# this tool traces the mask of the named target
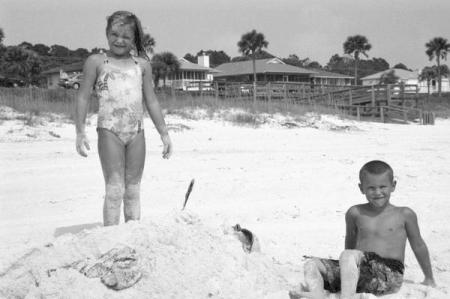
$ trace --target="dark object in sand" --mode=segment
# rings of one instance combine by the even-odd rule
[[[192,179],[188,187],[187,191],[185,195],[185,199],[182,209],[183,210],[185,209],[187,202],[191,193],[193,189],[193,184],[194,186],[195,179]]]
[[[254,244],[255,238],[253,234],[250,230],[243,228],[238,224],[236,224],[233,228],[234,230],[238,235],[239,240],[242,242],[242,245],[245,252],[249,253],[252,251]]]
[[[138,264],[139,259],[134,249],[127,246],[120,248],[114,248],[104,254],[93,264],[88,265],[89,261],[78,261],[71,266],[91,279],[101,277],[101,282],[111,289],[120,290],[131,287],[139,281],[142,276],[142,273]]]

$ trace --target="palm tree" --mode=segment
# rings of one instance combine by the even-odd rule
[[[446,59],[447,55],[447,52],[450,51],[450,45],[447,41],[447,39],[440,37],[435,37],[427,43],[425,44],[426,50],[427,51],[425,51],[429,58],[429,60],[433,60],[436,56],[437,71],[438,87],[438,93],[440,97],[441,95],[441,75],[440,60],[442,59]]]
[[[162,52],[153,56],[151,64],[152,64],[152,70],[154,75],[154,79],[155,87],[157,87],[159,82],[159,78],[163,78],[164,86],[165,88],[166,84],[166,79],[168,75],[177,73],[180,68],[180,63],[176,56],[170,52]]]
[[[154,52],[154,48],[156,44],[155,40],[150,34],[146,33],[145,33],[143,37],[143,46],[146,52],[151,54]]]
[[[427,83],[427,93],[429,96],[430,92],[430,84],[433,79],[436,79],[437,75],[435,67],[431,67],[427,66],[428,67],[423,68],[419,75],[419,80],[422,81],[426,81]]]
[[[395,71],[393,70],[389,70],[391,71],[385,72],[380,78],[380,82],[378,83],[384,85],[391,84],[395,84],[398,82],[399,78],[395,73]]]
[[[358,63],[360,55],[362,53],[365,57],[369,57],[368,56],[366,52],[370,50],[372,46],[369,44],[368,40],[365,36],[359,35],[355,35],[347,38],[343,45],[344,51],[345,54],[349,54],[354,56],[355,64],[354,68],[355,80],[355,85],[357,85],[357,77]]]
[[[268,47],[268,41],[266,41],[263,33],[259,33],[254,29],[249,32],[242,35],[241,40],[237,43],[240,52],[247,56],[251,54],[252,59],[253,71],[253,93],[254,101],[256,101],[256,70],[255,55],[263,49]]]

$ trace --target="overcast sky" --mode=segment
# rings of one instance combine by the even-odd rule
[[[16,45],[24,41],[34,44],[41,43],[48,45],[59,44],[71,49],[82,48],[106,47],[105,29],[106,17],[116,10],[128,10],[133,12],[140,18],[145,30],[155,38],[156,42],[155,52],[169,51],[180,57],[188,53],[196,54],[200,50],[222,50],[232,57],[240,55],[236,44],[243,34],[253,29],[263,33],[269,43],[267,51],[282,58],[294,53],[301,58],[308,57],[325,65],[333,54],[343,55],[342,44],[349,35],[361,34],[367,37],[373,48],[369,52],[370,57],[383,57],[392,65],[401,62],[412,68],[419,68],[431,64],[425,54],[425,43],[434,37],[441,36],[450,40],[450,0],[273,0],[74,0],[0,0],[0,26],[5,34],[4,45]]]

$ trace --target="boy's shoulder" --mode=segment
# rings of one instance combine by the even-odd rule
[[[357,204],[352,206],[347,210],[346,214],[351,215],[355,215],[360,213],[361,211],[367,204]]]
[[[416,214],[412,208],[405,206],[401,207],[395,207],[397,208],[397,212],[403,216],[403,217],[408,218],[413,217],[417,217]]]

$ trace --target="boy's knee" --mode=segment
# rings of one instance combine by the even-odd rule
[[[320,273],[325,272],[323,271],[325,270],[320,268],[325,268],[319,258],[311,258],[304,263],[304,271],[306,274],[319,272]]]
[[[344,250],[341,254],[339,258],[340,265],[341,264],[347,264],[352,263],[350,264],[355,264],[359,265],[360,262],[363,255],[363,254],[361,251],[357,250]]]
[[[317,263],[316,258],[313,258],[308,260],[304,263],[304,267],[305,271],[311,271],[317,269]]]

